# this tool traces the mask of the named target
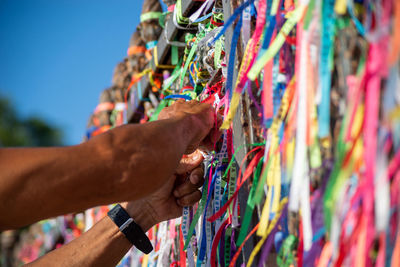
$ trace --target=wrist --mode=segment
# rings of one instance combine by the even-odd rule
[[[154,249],[150,241],[146,235],[142,228],[143,227],[146,227],[143,220],[139,220],[137,216],[137,219],[142,223],[142,227],[133,219],[129,214],[126,209],[119,204],[118,204],[110,210],[107,214],[111,219],[118,227],[120,232],[122,232],[129,241],[141,251],[146,254],[150,253]]]
[[[143,205],[146,203],[139,203],[142,201],[134,201],[132,202],[127,202],[121,203],[121,206],[127,211],[129,215],[135,222],[135,223],[139,225],[144,232],[146,232],[157,223],[156,219],[148,212],[146,205]]]

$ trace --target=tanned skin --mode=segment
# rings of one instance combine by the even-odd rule
[[[219,137],[218,132],[213,130],[216,125],[214,112],[211,106],[194,101],[178,101],[160,113],[160,120],[139,125],[123,125],[93,138],[87,142],[76,146],[49,148],[8,148],[0,149],[0,213],[7,216],[0,216],[0,230],[10,229],[24,226],[42,219],[73,212],[78,212],[94,206],[121,202],[132,218],[146,231],[159,222],[181,216],[182,207],[195,204],[202,196],[198,188],[203,184],[203,169],[199,166],[202,161],[202,155],[197,151],[198,147],[207,147]],[[79,238],[33,262],[32,265],[44,266],[57,264],[57,266],[115,266],[132,245],[107,216]],[[185,153],[190,155],[182,158]]]

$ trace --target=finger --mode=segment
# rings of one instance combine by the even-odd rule
[[[175,189],[173,193],[176,198],[180,198],[186,195],[189,195],[197,190],[198,187],[192,184],[188,181],[186,181],[186,182],[180,185]]]
[[[180,198],[191,194],[196,191],[197,191],[198,188],[202,186],[204,182],[204,178],[200,178],[200,179],[197,184],[194,184],[190,181],[189,180],[180,185],[176,187],[173,193],[176,198]]]
[[[218,131],[220,130],[213,129],[207,137],[203,139],[199,146],[199,149],[206,151],[211,151],[215,149],[215,145],[218,141],[222,135],[222,132]]]
[[[191,206],[198,202],[201,198],[201,192],[198,190],[196,190],[196,191],[190,194],[177,199],[177,204],[183,207],[186,206]]]
[[[186,183],[195,185],[195,187],[192,187],[196,189],[200,187],[204,184],[204,168],[203,163],[196,168],[189,174],[188,173],[180,174],[176,174],[175,177],[176,177],[175,184],[174,188],[178,188]],[[175,196],[183,196],[181,195],[186,193],[182,192],[178,191],[182,189],[178,189]]]
[[[199,150],[197,150],[191,154],[183,156],[176,170],[176,173],[179,174],[183,174],[191,171],[201,164],[203,160],[203,157]]]
[[[200,142],[199,149],[200,149],[204,151],[210,152],[210,151],[214,150],[215,141],[214,143],[211,138],[211,133],[205,137],[201,143]]]
[[[201,165],[195,169],[190,173],[190,178],[189,176],[190,182],[194,185],[199,185],[201,186],[204,182],[204,170],[202,165]]]
[[[220,126],[221,126],[223,121],[221,115],[217,113],[215,123],[213,127],[208,134],[202,141],[200,144],[199,148],[207,151],[211,151],[214,149],[214,145],[215,145],[222,135],[222,131],[219,130]]]
[[[199,142],[197,143],[193,143],[188,146],[184,154],[187,155],[189,155],[193,153],[199,148],[200,144]]]
[[[176,174],[176,178],[174,188],[183,184],[187,181],[188,175],[188,173],[184,173],[186,174]]]

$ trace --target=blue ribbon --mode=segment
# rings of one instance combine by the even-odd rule
[[[158,41],[156,40],[152,41],[151,41],[147,43],[146,43],[145,47],[146,45],[146,49],[148,49],[148,50],[153,48],[157,45]]]
[[[229,55],[228,72],[227,76],[226,87],[229,93],[229,98],[233,97],[232,96],[233,75],[234,71],[234,67],[236,50],[237,45],[242,25],[242,16],[240,16],[237,24],[235,28],[233,33],[230,51]]]
[[[349,0],[347,7],[348,7],[348,11],[352,20],[356,27],[359,33],[364,37],[365,37],[365,32],[366,32],[364,27],[362,23],[358,20],[354,13],[353,6],[353,2],[352,4]]]
[[[274,30],[276,25],[276,20],[275,16],[268,16],[268,21],[267,25],[268,25],[265,30],[264,38],[262,46],[260,50],[259,51],[258,58],[268,49],[272,36]]]
[[[88,128],[86,132],[86,136],[89,140],[90,139],[93,132],[98,129],[97,127],[93,126],[89,128]]]
[[[208,206],[210,202],[213,191],[216,178],[217,172],[215,172],[212,178],[211,184],[209,188],[210,188],[210,190],[207,199],[206,204],[203,215],[204,216],[203,218],[202,233],[201,247],[200,245],[199,255],[197,261],[197,266],[200,266],[201,264],[204,260],[206,253],[207,248],[206,241],[207,243],[206,236],[207,238],[206,230],[206,226],[207,220],[206,215]]]
[[[193,22],[196,23],[203,21],[207,19],[213,15],[213,13],[212,12],[208,14],[201,17],[200,17]]]
[[[189,68],[190,68],[189,77],[189,81],[194,88],[195,84],[195,82],[194,78],[196,77],[192,77],[195,75],[192,76],[193,70],[194,72],[194,64],[191,64]]]
[[[165,100],[170,99],[184,99],[189,101],[193,99],[188,95],[184,95],[172,94],[174,95],[169,95],[164,98]]]
[[[210,43],[210,45],[213,45],[215,42],[217,40],[225,33],[227,29],[235,20],[238,15],[241,15],[244,9],[254,2],[254,0],[248,0],[242,4],[237,8],[236,8],[234,12],[228,20],[227,20],[222,29],[217,35]]]
[[[335,14],[334,9],[334,0],[328,0],[322,2],[322,23],[321,46],[320,61],[319,68],[319,72],[321,87],[321,101],[318,107],[318,134],[321,138],[325,137],[329,135],[330,125],[330,99],[331,77],[331,63],[330,61],[331,57],[334,29]]]

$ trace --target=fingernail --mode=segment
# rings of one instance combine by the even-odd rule
[[[196,152],[193,157],[192,159],[194,160],[198,160],[200,158],[201,154]]]

